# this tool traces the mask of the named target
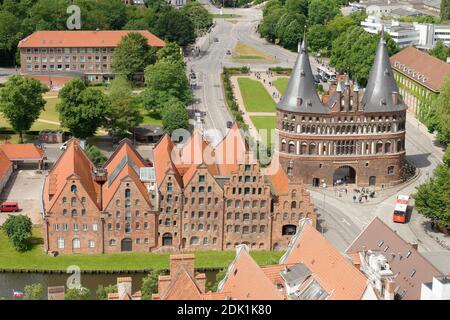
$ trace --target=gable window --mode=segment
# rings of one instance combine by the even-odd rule
[[[75,193],[76,191],[77,193],[77,187],[74,183],[72,186],[71,184],[71,192]]]
[[[205,180],[205,176],[204,175],[200,175],[199,178],[199,182],[204,182]]]
[[[131,190],[127,188],[126,190],[125,188],[125,198],[128,199],[131,197]]]

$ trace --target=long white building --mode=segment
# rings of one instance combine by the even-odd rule
[[[394,41],[402,48],[414,45],[419,48],[428,49],[432,48],[438,40],[442,40],[448,47],[450,44],[450,25],[438,25],[426,23],[423,24],[419,23],[408,23],[392,20],[388,21],[382,20],[378,17],[374,16],[368,16],[365,20],[361,22],[361,26],[369,33],[376,34],[380,32],[383,25],[385,32],[390,34]]]

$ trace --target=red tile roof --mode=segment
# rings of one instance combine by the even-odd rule
[[[277,290],[273,282],[269,279],[261,268],[253,259],[249,254],[248,247],[244,245],[240,245],[237,249],[236,257],[230,266],[224,280],[224,282],[219,291],[220,292],[228,292],[232,299],[245,300],[279,300],[283,299],[282,293]]]
[[[135,171],[130,162],[136,166],[136,168],[149,167],[149,165],[132,146],[130,140],[123,139],[113,154],[105,164],[104,167],[108,173],[108,181],[103,185],[102,189],[103,207],[106,208],[121,184],[122,179],[129,178],[133,180],[143,197],[151,207],[151,204],[147,189],[140,179],[139,172]],[[122,168],[114,179],[110,181],[109,179],[112,178],[112,174],[119,166],[124,159],[128,159],[127,164]]]
[[[0,150],[2,150],[11,161],[32,160],[42,160],[44,156],[44,151],[33,144],[19,144],[5,143],[0,145]]]
[[[311,271],[312,275],[325,291],[330,294],[329,300],[357,300],[361,299],[367,287],[367,280],[365,276],[327,240],[310,224],[304,223],[302,228],[292,240],[286,253],[281,262],[287,264],[291,264],[302,263]]]
[[[165,45],[164,41],[159,38],[148,31],[140,30],[104,30],[100,31],[37,31],[19,42],[18,47],[21,48],[35,48],[42,47],[46,48],[51,47],[70,47],[74,48],[83,47],[117,47],[122,38],[131,32],[137,32],[139,33],[148,39],[148,45],[155,47],[162,47]]]
[[[100,187],[95,181],[92,173],[94,166],[80,146],[79,141],[75,139],[68,140],[67,148],[59,158],[46,178],[44,185],[44,205],[47,212],[51,211],[51,208],[66,185],[67,180],[70,176],[74,176],[78,177],[86,192],[93,202],[99,207],[97,199],[100,192]]]
[[[11,169],[12,165],[12,163],[8,158],[5,153],[1,150],[0,151],[0,181],[4,181],[3,180]]]
[[[241,131],[236,123],[234,123],[224,138],[215,148],[215,156],[217,165],[219,166],[220,174],[224,176],[228,176],[239,169],[239,164],[245,163],[247,158],[248,146]]]
[[[368,250],[377,251],[385,256],[393,273],[399,275],[395,278],[395,282],[399,287],[398,291],[406,290],[403,300],[420,300],[421,284],[432,281],[433,276],[438,276],[443,274],[435,266],[416,250],[385,223],[376,216],[363,230],[345,252],[350,254]],[[415,270],[413,277],[409,275]],[[394,254],[394,259],[391,258]]]
[[[434,91],[439,92],[444,79],[450,72],[450,64],[444,62],[439,59],[417,49],[413,47],[409,47],[402,50],[390,58],[391,64],[394,69],[399,72]],[[418,79],[419,74],[425,76],[425,81],[422,81],[423,77]],[[404,71],[403,66],[404,67],[408,68]],[[412,69],[409,74],[408,69]]]

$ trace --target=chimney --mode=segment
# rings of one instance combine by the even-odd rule
[[[117,278],[117,284],[119,300],[123,300],[123,299],[126,295],[130,295],[131,297],[132,285],[132,278],[130,277],[121,277]]]
[[[418,243],[411,243],[411,245],[417,252],[418,248]]]
[[[164,296],[170,284],[171,280],[171,276],[164,275],[158,277],[158,293],[160,297]]]
[[[394,280],[386,279],[384,283],[385,287],[384,294],[384,300],[394,300],[395,294],[395,286],[396,288],[395,282]]]
[[[202,293],[205,293],[206,287],[206,274],[202,273],[195,276],[195,279],[198,287]]]
[[[174,276],[178,273],[181,268],[185,268],[185,269],[191,277],[195,276],[194,264],[195,266],[195,256],[192,254],[179,254],[177,255],[171,255],[170,258],[170,276]]]
[[[394,91],[392,93],[392,99],[393,105],[397,105],[398,103],[399,93]]]

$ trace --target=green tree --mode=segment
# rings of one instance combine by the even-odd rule
[[[435,115],[434,117],[435,127],[437,131],[437,136],[438,140],[446,144],[450,144],[450,125],[449,127],[450,119],[450,103],[449,105],[450,97],[450,75],[447,75],[443,82],[441,86],[439,95],[433,102],[432,106],[432,110]]]
[[[321,24],[325,25],[329,21],[339,14],[340,10],[339,3],[335,0],[310,0],[308,8],[308,20],[310,25]]]
[[[301,15],[307,16],[308,14],[308,0],[286,0],[285,5],[286,10],[289,12],[303,14]]]
[[[107,300],[109,292],[110,293],[117,293],[118,291],[117,285],[109,285],[105,287],[103,285],[99,285],[96,291],[97,298],[100,300]]]
[[[174,130],[179,129],[189,129],[189,116],[186,108],[184,104],[180,101],[176,99],[170,99],[166,104],[162,106],[162,120],[163,126],[165,131],[171,134]]]
[[[94,145],[91,145],[86,148],[86,153],[89,158],[93,163],[96,167],[102,167],[107,160],[108,158],[103,154],[99,148]]]
[[[450,52],[449,48],[447,48],[442,40],[438,40],[435,45],[435,47],[428,51],[429,54],[441,60],[446,62],[447,58],[448,57]]]
[[[29,34],[35,30],[64,30],[66,27],[66,23],[68,16],[66,11],[70,3],[68,0],[38,0],[30,9],[28,13],[28,17],[23,21],[25,27],[28,31]]]
[[[2,227],[7,236],[15,249],[16,250],[22,252],[28,250],[28,240],[32,234],[32,224],[31,220],[28,216],[22,215],[16,215],[14,216],[9,216],[6,220]]]
[[[116,141],[127,136],[128,134],[133,132],[133,129],[139,125],[143,121],[143,117],[138,107],[136,98],[131,94],[131,87],[128,82],[124,77],[118,77],[112,81],[109,95],[110,105],[106,113],[106,125],[110,134]]]
[[[351,16],[346,16],[338,15],[333,19],[328,22],[326,27],[331,36],[331,41],[335,39],[341,34],[345,32],[352,26],[357,26],[360,24],[357,24]]]
[[[450,20],[450,0],[441,0],[440,15],[441,19],[444,20]]]
[[[197,2],[191,1],[182,7],[180,11],[186,15],[192,23],[197,34],[201,31],[208,29],[212,24],[212,17],[210,13],[206,10],[204,6]]]
[[[186,74],[184,66],[178,63],[173,63],[163,59],[154,64],[147,67],[145,71],[145,83],[147,88],[157,91],[163,91],[172,96],[175,97],[186,105],[192,101],[192,94]]]
[[[302,25],[297,21],[299,20],[292,20],[287,27],[284,33],[283,42],[284,46],[290,50],[294,50],[298,48],[298,44],[302,37],[302,32],[304,28],[304,25]]]
[[[14,130],[20,134],[20,142],[23,143],[23,136],[24,132],[30,129],[32,125],[38,118],[46,103],[42,96],[48,89],[35,79],[29,78],[24,78],[20,76],[11,76],[6,82],[4,87],[0,89],[0,110],[8,121]]]
[[[323,51],[328,52],[331,48],[331,44],[330,40],[331,36],[328,28],[327,28],[322,25],[313,25],[308,29],[307,36],[309,49],[313,52],[319,52]]]
[[[90,290],[88,288],[82,287],[80,288],[75,288],[67,289],[65,293],[65,300],[88,300],[91,294]]]
[[[277,5],[273,5],[271,10],[265,15],[260,25],[259,26],[259,31],[260,33],[267,41],[274,42],[276,38],[276,32],[275,34],[276,27],[278,23],[281,18],[286,12],[284,8]]]
[[[158,50],[157,55],[157,61],[164,60],[164,59],[174,63],[180,62],[183,63],[183,57],[181,53],[181,49],[176,42],[168,42],[164,47]]]
[[[367,82],[371,67],[372,67],[380,35],[372,35],[364,31],[364,29],[358,26],[353,26],[349,28],[334,41],[332,45],[330,64],[338,70],[341,71],[349,71],[352,78],[357,79],[360,84],[365,86]],[[385,33],[385,39],[387,46],[388,54],[391,55],[398,51],[398,47],[389,35]]]
[[[37,284],[33,284],[25,286],[24,291],[24,300],[44,300],[44,292],[43,285],[39,283]]]
[[[163,8],[152,28],[155,34],[168,41],[175,42],[179,45],[183,47],[190,44],[194,43],[196,37],[195,34],[194,25],[188,17],[183,13],[169,6]]]
[[[427,182],[417,187],[417,192],[413,196],[415,203],[415,207],[419,213],[423,214],[424,216],[437,221],[439,226],[449,228],[450,226],[450,168],[444,164],[445,165],[440,165],[434,170],[433,177]]]
[[[142,34],[135,32],[130,32],[127,36],[123,37],[118,46],[115,50],[113,56],[112,69],[113,67],[115,73],[126,77],[130,82],[136,73],[142,73],[148,65],[154,62],[155,58],[155,51],[148,45],[148,41]]]
[[[4,50],[11,53],[9,54],[13,59],[14,57],[17,45],[20,40],[23,36],[21,30],[21,21],[13,14],[7,11],[0,11],[0,50]]]
[[[160,91],[153,88],[145,88],[139,96],[139,100],[147,111],[152,111],[156,110],[157,111],[162,109],[163,105],[165,105],[169,100],[174,98],[171,94],[165,91]]]
[[[160,271],[153,271],[147,275],[148,276],[144,278],[143,277],[141,290],[142,300],[151,300],[152,294],[157,293],[158,291],[158,277],[164,273]]]
[[[94,135],[98,128],[105,123],[105,115],[109,106],[109,98],[99,90],[91,87],[86,87],[85,83],[79,79],[74,79],[63,87],[59,92],[60,102],[57,106],[57,110],[59,114],[61,125],[69,129],[75,137],[83,139]]]

